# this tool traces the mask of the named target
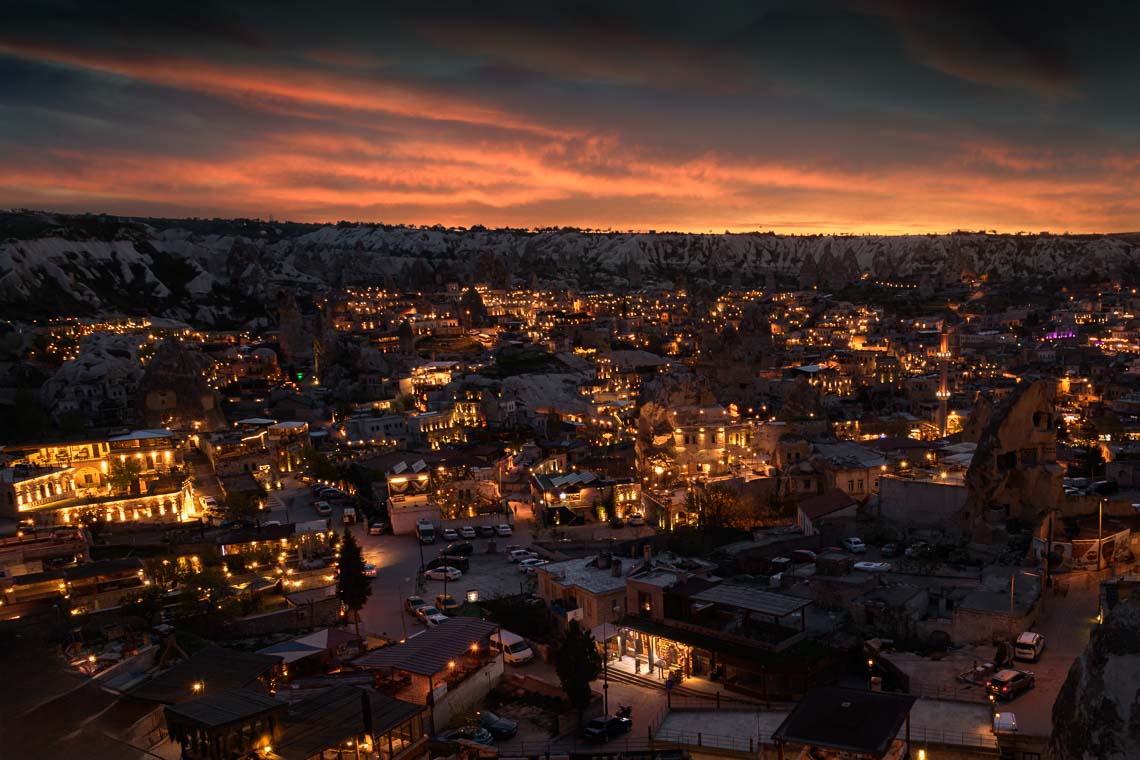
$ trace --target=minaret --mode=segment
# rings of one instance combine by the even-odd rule
[[[951,395],[949,387],[949,363],[951,355],[949,349],[949,325],[944,320],[941,333],[940,349],[937,354],[940,364],[940,382],[939,389],[935,395],[939,402],[938,417],[937,423],[940,437],[946,437],[948,426],[948,401]]]

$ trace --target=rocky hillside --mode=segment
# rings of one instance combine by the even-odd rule
[[[0,309],[17,317],[87,314],[103,310],[144,312],[207,325],[242,321],[266,312],[282,287],[312,290],[354,284],[425,288],[449,280],[480,279],[501,286],[539,281],[543,286],[585,289],[661,286],[815,284],[838,289],[861,278],[922,280],[933,286],[960,282],[964,276],[988,275],[992,281],[1049,283],[1111,278],[1135,279],[1140,272],[1140,236],[1009,236],[968,233],[940,236],[780,236],[771,234],[691,235],[667,233],[592,233],[569,229],[544,231],[424,228],[364,224],[312,225],[241,220],[131,219],[22,212],[0,214]]]
[[[1140,636],[1140,598],[1133,597],[1116,606],[1107,617],[1104,624],[1094,629],[1085,652],[1075,661],[1054,705],[1053,718],[1052,757],[1070,760],[1111,760],[1137,757],[1140,746]]]

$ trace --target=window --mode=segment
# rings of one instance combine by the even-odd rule
[[[864,490],[864,483],[863,479],[859,479],[857,482],[857,492],[862,493]]]
[[[802,486],[804,490],[809,490],[811,486],[811,481],[807,479],[802,480],[803,486]]]
[[[846,489],[850,492],[854,491],[854,480],[848,480],[848,489]]]

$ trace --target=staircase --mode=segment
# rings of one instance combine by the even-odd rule
[[[654,689],[666,691],[665,681],[653,676],[638,675],[614,668],[608,670],[608,679],[613,682]],[[685,686],[682,682],[671,689],[671,696],[676,697],[682,697],[686,699],[705,700],[711,704],[717,702],[717,694],[704,689]],[[759,704],[759,701],[744,695],[721,692],[719,699],[721,704],[737,706]]]
[[[281,496],[274,492],[270,492],[265,499],[265,507],[267,511],[283,511],[286,509],[286,505]]]

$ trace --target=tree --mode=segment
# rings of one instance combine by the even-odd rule
[[[556,671],[569,702],[579,712],[579,718],[592,699],[590,683],[597,678],[602,668],[601,656],[591,632],[581,628],[577,620],[571,620],[556,657]]]
[[[226,513],[231,519],[252,520],[256,518],[261,510],[261,500],[259,492],[247,490],[243,491],[231,491],[226,498]]]
[[[704,529],[731,527],[747,527],[748,515],[736,493],[722,486],[715,485],[704,489],[697,488],[687,493],[685,505],[687,513],[698,515],[699,525]]]
[[[130,457],[117,460],[112,459],[109,469],[107,479],[114,493],[126,493],[137,483],[141,470],[141,466],[135,458]]]
[[[354,537],[346,525],[340,553],[337,586],[337,597],[351,610],[357,638],[360,639],[359,622],[359,612],[365,605],[372,592],[371,580],[364,574],[365,564],[361,550]]]

